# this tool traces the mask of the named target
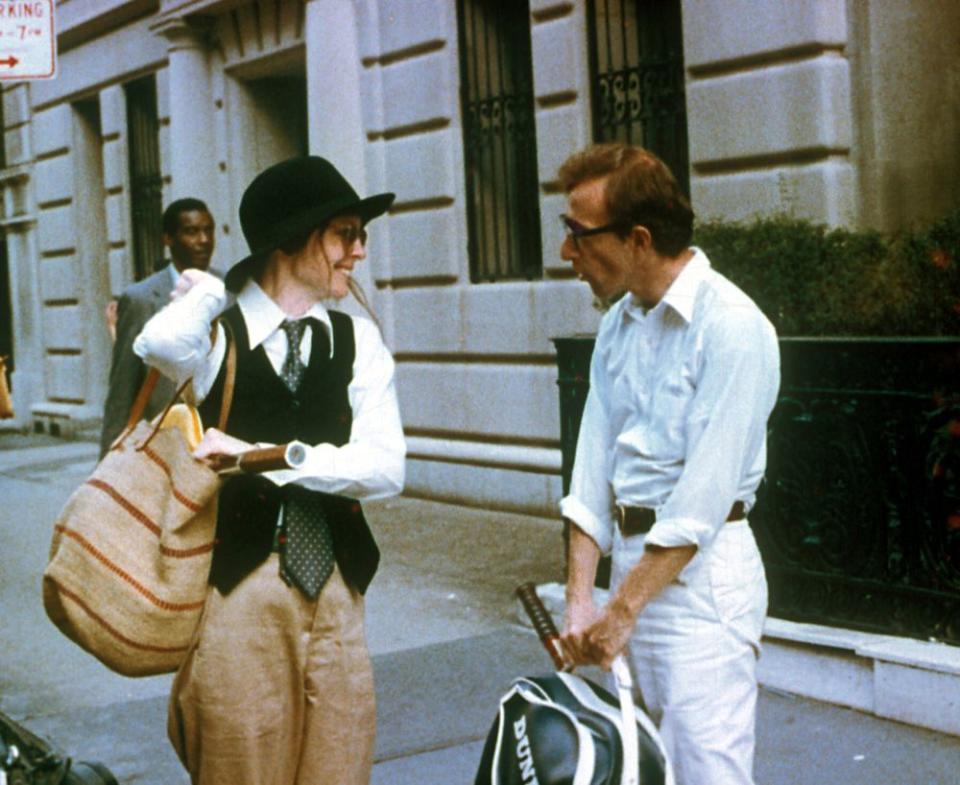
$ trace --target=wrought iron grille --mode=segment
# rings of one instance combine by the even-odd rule
[[[769,577],[771,612],[780,617],[960,644],[960,341],[946,340],[818,340],[781,339],[782,385],[779,401],[771,421],[767,473],[752,520]]]
[[[15,369],[12,305],[10,279],[10,268],[8,258],[6,233],[0,229],[0,358],[6,358],[5,365],[11,375]],[[12,383],[12,379],[8,377],[7,381]]]
[[[642,146],[658,155],[671,169],[685,193],[689,195],[689,159],[684,86],[684,70],[680,0],[588,0],[587,15],[595,142],[621,141]]]
[[[0,87],[0,129],[5,135],[6,129],[5,119],[3,105],[4,103],[3,99],[5,90]],[[0,142],[0,169],[7,167],[7,159],[5,147],[5,142]]]
[[[129,169],[132,228],[132,247],[134,278],[139,280],[149,275],[163,264],[162,221],[162,179],[159,156],[159,126],[155,77],[151,75],[125,85],[127,112]]]
[[[782,374],[780,395],[769,426],[767,471],[749,518],[763,556],[770,589],[769,613],[776,617],[923,639],[932,638],[960,646],[960,340],[942,339],[780,339]],[[589,368],[594,339],[590,337],[557,338],[564,490],[569,484],[581,414],[589,386]]]
[[[461,85],[471,278],[473,282],[540,277],[542,268],[537,161],[535,134],[529,3],[517,0],[457,0]]]
[[[0,357],[7,357],[6,364],[8,371],[12,374],[15,363],[13,353],[13,325],[10,276],[6,231],[0,229]],[[5,123],[3,105],[3,91],[0,89],[0,132],[5,132],[6,128]],[[6,166],[5,144],[0,140],[0,170]],[[12,383],[12,379],[8,377],[8,381]]]

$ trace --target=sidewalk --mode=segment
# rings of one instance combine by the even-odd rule
[[[496,713],[499,698],[514,677],[549,671],[549,662],[532,633],[516,623],[513,587],[526,579],[539,583],[560,580],[562,543],[556,520],[497,513],[402,497],[365,506],[382,551],[381,569],[368,594],[368,635],[376,676],[379,717],[374,785],[472,784],[483,740]],[[53,521],[69,493],[91,470],[98,450],[91,442],[64,442],[0,433],[0,550],[5,556],[0,573],[0,608],[4,617],[0,642],[0,708],[52,740],[75,757],[104,760],[122,782],[149,785],[184,785],[187,781],[165,738],[167,676],[132,681],[111,673],[60,635],[44,617],[38,590]],[[960,738],[897,724],[825,704],[764,690],[760,697],[756,773],[757,785],[885,785],[954,785],[960,765]]]

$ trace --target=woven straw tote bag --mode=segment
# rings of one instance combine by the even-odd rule
[[[158,374],[151,369],[135,403],[127,427],[85,482],[71,495],[55,524],[48,563],[43,576],[43,601],[48,617],[64,634],[111,669],[126,676],[146,676],[177,670],[187,652],[205,602],[216,524],[216,497],[222,481],[217,473],[191,456],[204,431],[195,407],[175,402],[186,385],[180,389],[167,409],[152,422],[139,421]],[[236,364],[235,345],[230,341],[227,354],[226,384],[218,426],[224,428],[231,404]]]

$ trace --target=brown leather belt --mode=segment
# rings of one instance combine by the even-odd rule
[[[653,526],[656,520],[655,510],[648,508],[617,505],[618,525],[623,537],[628,537],[647,533]],[[732,506],[726,520],[727,522],[741,520],[745,517],[745,504],[741,501],[737,501]]]

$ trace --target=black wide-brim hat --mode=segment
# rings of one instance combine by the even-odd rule
[[[226,287],[235,293],[241,289],[257,262],[289,240],[313,230],[335,216],[343,214],[358,215],[364,224],[387,211],[395,198],[395,193],[384,193],[361,199],[348,182],[330,162],[318,155],[289,159],[271,166],[255,177],[243,194],[239,209],[241,228],[250,250],[250,255],[236,263],[225,276]]]

